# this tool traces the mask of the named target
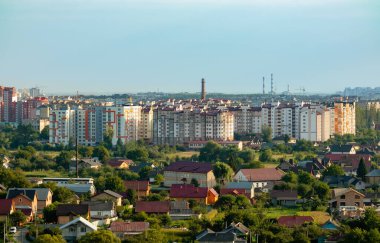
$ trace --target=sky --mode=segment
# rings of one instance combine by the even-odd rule
[[[154,91],[169,92],[200,92],[201,78],[206,78],[207,92],[240,93],[262,93],[262,77],[266,77],[266,93],[270,87],[270,73],[274,75],[275,92],[279,93],[285,91],[289,85],[291,92],[298,92],[302,88],[311,93],[331,93],[342,90],[346,87],[380,87],[380,1],[376,0],[58,0],[0,0],[0,85],[13,86],[20,88],[41,87],[47,94],[70,94],[74,93],[89,94],[129,93]]]

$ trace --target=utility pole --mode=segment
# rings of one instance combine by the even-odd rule
[[[76,126],[76,131],[75,135],[76,139],[76,177],[79,178],[79,173],[78,162],[79,164],[78,159],[78,153],[79,155],[78,146],[78,109],[77,107],[76,114],[76,124],[75,128]]]

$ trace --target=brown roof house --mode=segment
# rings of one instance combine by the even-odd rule
[[[38,200],[37,191],[35,190],[28,190],[13,188],[15,189],[9,189],[7,195],[6,199],[11,199],[14,201],[16,209],[31,209],[34,215],[37,211],[38,207]]]
[[[106,190],[102,192],[92,197],[91,196],[91,201],[110,201],[114,202],[115,206],[122,206],[122,198],[123,196],[117,193],[110,190]]]
[[[29,195],[36,194],[37,198],[37,209],[39,214],[42,214],[42,210],[47,206],[49,206],[52,202],[52,191],[48,188],[10,188],[7,194],[7,198],[13,198],[18,195],[20,194]]]
[[[271,189],[275,183],[281,181],[282,178],[285,173],[281,170],[274,168],[261,168],[257,169],[241,169],[235,174],[234,179],[236,181],[246,181],[253,182],[255,188],[267,188]]]
[[[331,199],[329,203],[331,211],[338,211],[340,217],[345,218],[359,217],[364,210],[364,201],[365,195],[359,192],[352,188],[336,188],[331,190]]]
[[[56,213],[58,220],[58,224],[65,224],[71,221],[76,218],[81,217],[85,218],[86,220],[90,220],[90,212],[89,205],[85,204],[60,204],[58,205],[57,206]]]
[[[15,204],[13,200],[11,199],[0,199],[0,222],[4,222],[9,215],[16,211]]]
[[[298,196],[297,191],[287,190],[274,190],[270,192],[271,201],[273,205],[278,206],[276,205],[283,206],[296,206],[297,200],[298,199],[297,196]]]
[[[127,235],[136,235],[141,234],[145,231],[149,229],[149,223],[147,222],[112,222],[109,229],[110,230],[117,236],[122,239]]]
[[[128,169],[130,165],[132,165],[134,163],[133,161],[129,159],[118,158],[114,158],[110,160],[106,163],[110,166],[117,169]]]
[[[136,202],[135,211],[137,213],[142,212],[158,214],[168,214],[170,210],[170,202],[168,201],[138,201]]]
[[[124,184],[126,191],[129,189],[136,191],[138,197],[144,197],[149,195],[150,193],[150,186],[149,181],[139,181],[135,180],[133,181],[124,181]]]
[[[173,184],[171,187],[170,191],[170,195],[169,195],[171,199],[180,200],[188,200],[192,199],[202,203],[206,205],[210,205],[215,203],[218,199],[219,195],[213,188],[201,187],[195,187],[194,185],[190,184]]]
[[[278,224],[283,226],[290,227],[295,227],[300,226],[306,223],[310,223],[315,221],[314,220],[313,217],[309,216],[280,216],[278,219]]]
[[[211,188],[215,186],[216,182],[211,163],[190,162],[186,161],[181,161],[172,163],[164,169],[164,186],[170,187],[174,184],[190,184],[192,179],[196,179],[201,187],[206,187]]]

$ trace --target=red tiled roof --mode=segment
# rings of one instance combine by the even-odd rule
[[[110,230],[113,232],[142,232],[148,229],[149,229],[149,223],[147,222],[112,222],[110,226]]]
[[[132,160],[126,159],[110,159],[112,160],[108,161],[108,165],[112,167],[119,167],[124,163],[128,163],[126,164],[130,165],[134,162]]]
[[[282,171],[275,168],[261,168],[257,169],[242,169],[240,170],[247,179],[249,181],[253,181],[257,182],[262,181],[279,181],[285,173]]]
[[[195,187],[194,185],[190,184],[174,184],[171,186],[170,193],[170,197],[173,198],[205,198],[207,197],[208,189],[207,187]]]
[[[126,190],[130,189],[138,191],[147,191],[149,187],[149,181],[138,181],[134,180],[136,181],[124,181],[124,185]]]
[[[6,215],[10,214],[10,212],[12,208],[12,199],[0,199],[0,215]]]
[[[314,219],[310,216],[282,216],[278,218],[278,224],[281,225],[288,227],[292,227],[299,226],[307,222],[314,222]]]
[[[176,162],[172,163],[163,170],[166,171],[183,172],[196,173],[207,173],[212,170],[212,166],[211,163],[203,163],[195,162],[179,161],[181,162]]]
[[[245,189],[239,188],[221,188],[220,191],[220,195],[228,195],[226,194],[235,195],[245,195]]]
[[[137,201],[136,203],[135,212],[143,212],[143,211],[147,213],[165,213],[169,212],[169,208],[170,202],[168,201]]]

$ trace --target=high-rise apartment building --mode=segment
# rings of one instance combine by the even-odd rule
[[[17,110],[16,112],[17,106],[17,92],[15,87],[6,87],[0,86],[0,121],[3,122],[16,122],[16,117]]]

